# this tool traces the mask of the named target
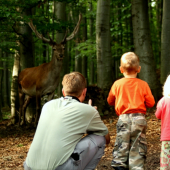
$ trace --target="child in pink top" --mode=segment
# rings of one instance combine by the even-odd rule
[[[165,83],[163,87],[163,96],[159,101],[157,105],[157,109],[155,114],[158,119],[161,119],[161,139],[162,143],[160,159],[160,170],[165,170],[170,169],[170,74],[167,78]]]

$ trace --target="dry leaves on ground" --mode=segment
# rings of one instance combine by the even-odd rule
[[[8,120],[7,120],[0,122],[0,169],[3,170],[19,170],[23,169],[23,163],[26,157],[29,148],[33,138],[35,131],[35,129],[22,129],[17,126],[7,126]],[[160,127],[161,127],[160,123],[161,122],[156,119],[154,114],[154,110],[147,113],[146,117],[148,125],[147,132],[148,150],[146,162],[146,170],[158,170],[159,168],[160,146],[161,148],[160,135]],[[112,156],[112,152],[116,135],[116,125],[118,117],[112,116],[108,116],[102,118],[104,122],[107,126],[111,135],[111,143],[107,146],[105,150],[105,154],[102,158],[97,167],[96,170],[114,170],[111,166]]]

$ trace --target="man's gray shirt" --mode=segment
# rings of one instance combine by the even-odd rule
[[[106,135],[108,132],[108,130],[101,119],[99,114],[96,109],[89,105],[79,102],[71,97],[62,98],[53,100],[45,104],[42,110],[41,114],[35,135],[27,156],[26,160],[26,164],[33,170],[41,170],[45,169],[52,170],[65,162],[70,156],[74,150],[75,147],[85,133],[91,133],[102,136]]]

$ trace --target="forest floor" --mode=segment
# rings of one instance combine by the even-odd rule
[[[22,129],[17,126],[18,125],[12,126],[7,126],[9,120],[7,119],[0,122],[0,170],[19,170],[23,169],[23,163],[25,159],[33,138],[35,131],[36,130],[32,128],[30,129]],[[148,149],[146,162],[145,166],[146,166],[145,170],[158,170],[159,168],[160,153],[161,147],[160,137],[160,133],[161,121],[157,120],[154,114],[155,110],[153,109],[154,110],[149,110],[146,115],[147,123],[148,123],[147,134],[147,139]],[[115,140],[116,132],[116,125],[118,118],[117,116],[103,116],[102,119],[109,129],[111,137],[111,143],[107,146],[105,150],[105,154],[102,158],[97,167],[96,170],[114,170],[111,166],[112,156],[112,152]]]

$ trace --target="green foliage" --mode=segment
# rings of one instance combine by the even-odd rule
[[[88,40],[84,42],[79,43],[74,49],[72,49],[72,53],[73,51],[73,50],[77,50],[81,52],[75,57],[81,57],[86,56],[92,59],[95,59],[96,55],[96,44],[94,40],[88,39],[90,40]]]
[[[11,117],[11,113],[9,112],[3,112],[3,120],[8,119],[12,118]]]

